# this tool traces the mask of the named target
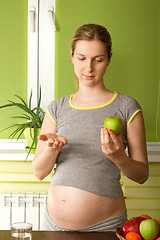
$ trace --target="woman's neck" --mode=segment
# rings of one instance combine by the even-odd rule
[[[102,88],[83,88],[83,89],[81,88],[74,94],[72,98],[72,102],[75,106],[84,107],[91,107],[101,105],[109,101],[113,96],[113,92],[104,87]]]

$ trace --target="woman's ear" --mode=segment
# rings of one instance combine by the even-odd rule
[[[112,52],[110,55],[109,63],[110,63],[112,56]]]
[[[109,65],[111,60],[112,54],[111,52],[110,59],[108,59],[108,65]]]
[[[73,60],[74,56],[73,57],[73,52],[74,51],[70,50],[70,54],[73,65],[74,64]]]

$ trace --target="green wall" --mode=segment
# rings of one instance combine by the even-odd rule
[[[106,26],[111,34],[113,45],[113,56],[108,71],[105,76],[105,85],[109,88],[131,96],[137,99],[143,108],[147,137],[147,141],[157,141],[155,131],[158,94],[159,72],[159,29],[160,19],[159,14],[160,4],[159,0],[149,1],[151,0],[86,0],[56,0],[56,23],[57,27],[56,38],[56,54],[55,85],[55,97],[57,98],[75,91],[75,78],[69,52],[70,48],[70,41],[76,28],[85,23],[97,23]],[[27,0],[0,0],[0,29],[2,33],[0,39],[0,79],[1,83],[0,92],[0,104],[6,103],[6,99],[13,99],[14,94],[18,94],[26,98],[27,76]],[[10,117],[13,116],[13,111],[9,110],[1,112],[0,129],[5,127],[13,121]],[[7,131],[0,134],[0,138],[8,138],[8,133]],[[160,128],[159,130],[159,138],[160,136]]]
[[[147,141],[156,141],[155,135],[156,115],[156,110],[158,94],[159,68],[159,28],[160,22],[159,13],[160,5],[159,0],[152,1],[148,0],[98,0],[83,0],[79,1],[71,0],[66,2],[65,0],[56,1],[56,20],[58,27],[58,31],[56,35],[56,97],[62,96],[74,91],[74,81],[75,77],[73,71],[73,67],[70,60],[69,53],[71,37],[76,28],[85,23],[97,23],[106,26],[111,34],[113,45],[113,56],[105,78],[106,86],[117,91],[130,95],[139,101],[143,109],[147,134]],[[160,135],[160,128],[159,130],[159,137]]]
[[[15,99],[14,95],[17,94],[27,99],[27,0],[0,0],[0,105],[6,104],[6,99]],[[6,109],[0,111],[0,131],[15,121],[11,117],[17,114],[17,109]],[[5,131],[2,133],[0,133],[0,138],[8,138],[9,131]]]

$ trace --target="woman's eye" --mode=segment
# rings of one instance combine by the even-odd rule
[[[85,60],[85,58],[79,58],[80,62],[81,61]]]
[[[99,63],[103,61],[102,59],[96,59],[95,61]]]

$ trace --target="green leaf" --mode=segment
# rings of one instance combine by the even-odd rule
[[[39,96],[38,107],[40,107],[41,99],[41,85],[40,88],[40,92]]]
[[[27,155],[26,159],[26,161],[31,151],[34,144],[37,139],[37,127],[34,127],[34,138],[31,133],[31,127],[30,130],[30,134],[33,140]]]
[[[0,106],[0,109],[7,107],[13,106],[13,104],[8,104]]]
[[[21,100],[26,107],[27,107],[27,104],[26,103],[20,96],[16,95],[15,96]]]
[[[29,100],[29,109],[31,109],[31,105],[32,95],[32,89],[31,92]]]

